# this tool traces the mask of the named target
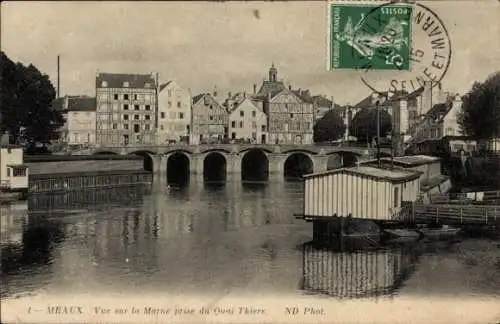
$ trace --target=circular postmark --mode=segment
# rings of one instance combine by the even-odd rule
[[[451,41],[447,30],[442,21],[435,12],[426,6],[419,3],[411,4],[390,2],[372,8],[363,13],[353,32],[351,48],[354,61],[356,61],[362,82],[374,92],[383,93],[387,91],[395,92],[400,91],[411,92],[422,87],[425,82],[440,83],[446,73],[451,62]]]

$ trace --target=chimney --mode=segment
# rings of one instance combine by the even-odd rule
[[[257,86],[256,84],[253,84],[253,94],[256,94],[256,90]]]
[[[246,91],[244,91],[243,96],[244,99],[246,99],[247,95]]]
[[[292,90],[292,86],[290,84],[289,86],[289,90]]]
[[[57,98],[61,97],[60,96],[60,55],[58,55],[57,58]]]
[[[228,99],[231,99],[232,95],[232,93],[230,92],[228,92]]]

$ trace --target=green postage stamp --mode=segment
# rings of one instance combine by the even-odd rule
[[[390,3],[380,3],[366,4],[345,2],[347,3],[329,3],[329,69],[362,69],[385,70],[410,70],[410,55],[412,40],[412,19],[413,5],[405,3],[398,4]]]

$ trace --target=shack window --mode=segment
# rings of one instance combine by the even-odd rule
[[[394,207],[398,207],[399,195],[399,187],[394,187]]]

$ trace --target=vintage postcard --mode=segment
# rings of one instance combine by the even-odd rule
[[[0,155],[0,323],[500,323],[500,2],[496,0],[440,0],[416,1],[340,0],[336,1],[5,1],[1,2]]]

